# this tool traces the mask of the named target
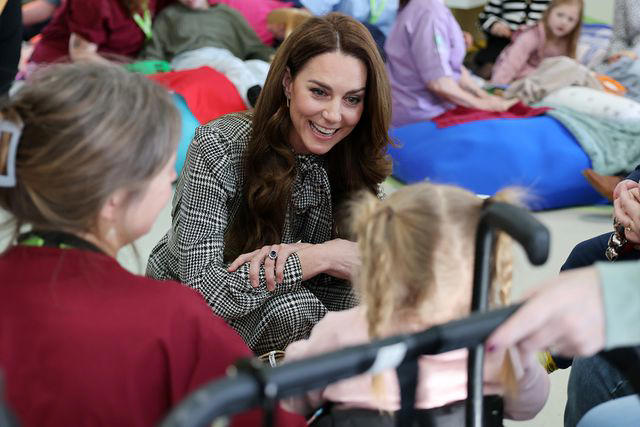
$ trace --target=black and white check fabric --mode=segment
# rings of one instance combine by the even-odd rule
[[[248,263],[232,273],[227,272],[227,266],[224,262],[224,235],[241,205],[244,173],[243,154],[249,141],[251,129],[251,116],[245,112],[224,116],[197,129],[178,183],[172,209],[172,227],[152,251],[146,273],[154,278],[177,280],[199,291],[216,314],[224,318],[240,334],[255,353],[260,354],[273,350],[284,350],[287,344],[308,337],[313,326],[330,310],[341,310],[354,306],[357,302],[350,285],[324,274],[303,283],[300,261],[295,253],[286,260],[283,283],[273,292],[267,292],[263,267],[260,272],[260,286],[254,289],[249,282]],[[286,215],[282,243],[304,242],[313,244],[322,243],[332,238],[333,217],[329,181],[322,157],[313,155],[298,155],[298,172],[293,185],[291,202]]]
[[[489,0],[482,11],[479,15],[479,20],[480,24],[485,31],[489,32],[492,25],[499,21],[507,23],[512,30],[516,30],[523,25],[530,25],[540,20],[544,12],[550,4],[551,0]]]

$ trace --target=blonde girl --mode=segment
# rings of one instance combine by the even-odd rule
[[[456,187],[424,183],[404,187],[382,201],[364,193],[353,206],[352,228],[361,251],[362,263],[356,283],[361,299],[361,305],[352,309],[328,314],[313,330],[309,339],[291,344],[286,351],[285,361],[292,360],[397,334],[414,332],[467,315],[470,310],[473,271],[474,237],[484,202],[467,191]],[[395,372],[388,371],[375,378],[365,375],[342,381],[288,402],[289,408],[302,414],[329,401],[336,403],[338,408],[358,408],[397,411],[400,404],[398,384]],[[428,409],[466,399],[466,349],[434,356],[424,356],[419,360],[420,371],[415,408]],[[505,416],[515,419],[530,419],[541,409],[547,398],[549,386],[547,375],[531,355],[521,359],[524,371],[505,398]],[[512,267],[509,240],[502,235],[497,241],[492,289],[498,289],[502,303],[508,299]],[[499,380],[503,356],[497,355],[488,359],[485,375],[485,394],[502,394],[504,388]],[[513,192],[500,192],[494,199],[513,199]]]
[[[511,43],[499,56],[494,67],[491,80],[491,84],[507,85],[514,81],[525,77],[538,67],[545,58],[560,56],[565,56],[575,59],[578,39],[580,32],[584,5],[583,0],[553,0],[545,12],[540,22],[534,26],[515,34]]]

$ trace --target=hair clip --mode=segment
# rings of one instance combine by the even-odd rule
[[[18,143],[21,135],[23,126],[6,120],[0,120],[0,144],[6,144],[4,137],[3,139],[4,134],[9,134],[8,150],[6,156],[5,174],[0,174],[0,187],[6,187],[8,188],[16,186],[16,159]],[[0,150],[1,152],[5,150]]]

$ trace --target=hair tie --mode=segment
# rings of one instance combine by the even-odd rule
[[[22,132],[23,127],[22,123],[17,124],[2,118],[0,121],[0,144],[2,145],[6,144],[6,140],[2,137],[6,134],[9,134],[8,149],[0,146],[0,152],[6,152],[5,173],[0,175],[0,187],[7,187],[5,188],[15,187],[16,183],[16,160],[18,143]]]

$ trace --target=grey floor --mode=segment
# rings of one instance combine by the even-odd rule
[[[585,238],[611,230],[611,220],[612,208],[608,206],[590,206],[542,212],[534,215],[549,228],[552,236],[550,259],[544,266],[534,267],[527,262],[524,254],[520,249],[516,249],[516,260],[514,268],[514,294],[516,298],[525,290],[540,283],[545,280],[556,275],[564,260],[574,245]],[[566,398],[566,385],[569,371],[561,371],[551,374],[552,388],[550,398],[541,413],[533,420],[526,422],[506,422],[507,426],[519,425],[526,426],[561,426],[563,409]],[[120,262],[127,268],[134,272],[143,272],[149,254],[153,246],[161,237],[170,225],[170,211],[168,205],[160,215],[151,232],[147,235],[135,242],[138,257],[130,248],[123,249],[119,256]],[[393,191],[394,185],[387,186],[387,193]]]

